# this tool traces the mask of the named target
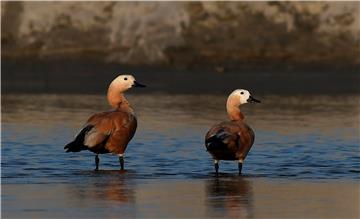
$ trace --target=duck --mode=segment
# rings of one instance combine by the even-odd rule
[[[127,146],[135,134],[137,127],[137,119],[133,109],[124,95],[125,92],[134,87],[146,87],[146,86],[136,81],[133,75],[119,75],[109,85],[107,92],[107,100],[112,109],[108,111],[96,113],[89,118],[75,137],[74,140],[67,144],[64,148],[66,152],[79,152],[83,150],[88,150],[95,153],[95,170],[99,170],[99,154],[109,153],[118,155],[120,164],[120,169],[124,171],[124,156]]]
[[[206,134],[205,137],[205,143],[206,149],[211,155],[214,161],[215,173],[218,176],[219,166],[219,160],[238,160],[238,172],[241,176],[244,161],[250,150],[255,140],[255,133],[248,124],[244,122],[245,117],[239,107],[247,103],[261,103],[261,101],[253,97],[248,90],[242,89],[235,89],[228,97],[226,107],[229,120],[221,122],[212,126]]]

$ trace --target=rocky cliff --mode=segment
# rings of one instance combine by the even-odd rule
[[[220,66],[234,65],[252,62],[291,62],[310,63],[319,62],[360,63],[359,51],[360,19],[360,2],[354,2],[161,2],[7,2],[1,1],[1,26],[2,57],[20,57],[61,58],[67,57],[94,58],[102,61],[136,65],[160,65],[191,66],[205,64]]]

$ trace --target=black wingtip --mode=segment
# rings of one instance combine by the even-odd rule
[[[64,152],[78,152],[82,150],[85,150],[86,148],[83,144],[85,136],[86,133],[94,127],[93,125],[86,125],[88,126],[84,127],[76,137],[74,141],[71,142],[64,146],[64,150],[67,150]]]
[[[68,144],[64,146],[64,149],[66,153],[70,152],[70,148],[69,144]]]

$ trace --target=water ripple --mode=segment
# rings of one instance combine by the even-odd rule
[[[86,151],[79,153],[64,153],[63,146],[69,141],[85,119],[94,111],[99,111],[106,107],[99,96],[93,96],[91,104],[85,103],[82,96],[72,97],[66,107],[58,104],[57,100],[65,97],[49,95],[36,100],[36,104],[49,105],[44,108],[39,105],[32,105],[31,97],[4,96],[5,110],[3,114],[2,133],[2,180],[6,183],[30,182],[35,183],[79,181],[95,177],[124,177],[144,179],[154,178],[187,179],[214,177],[213,161],[205,149],[203,139],[208,127],[225,117],[222,105],[224,98],[220,96],[206,97],[204,101],[210,98],[214,102],[199,103],[207,106],[203,114],[193,110],[191,105],[168,106],[173,101],[179,103],[185,99],[194,97],[150,98],[143,102],[133,96],[134,104],[139,109],[139,128],[126,153],[125,162],[127,171],[124,175],[119,170],[118,157],[110,155],[100,155],[100,171],[94,171],[94,155]],[[359,114],[357,106],[342,97],[342,104],[332,108],[335,104],[320,100],[321,107],[317,108],[315,103],[305,101],[304,105],[314,106],[317,110],[308,111],[297,109],[293,97],[290,102],[283,98],[270,97],[260,108],[246,108],[249,123],[256,131],[256,141],[245,162],[243,169],[244,177],[257,177],[303,179],[343,179],[358,180],[360,175],[359,136],[359,125],[352,117]],[[237,177],[237,162],[225,161],[220,163],[221,177]],[[282,108],[275,107],[274,111],[267,110],[275,106],[276,101]],[[26,111],[18,109],[29,104]],[[167,116],[168,110],[172,110],[171,118]],[[173,117],[175,113],[179,118]],[[336,118],[331,115],[337,114]]]

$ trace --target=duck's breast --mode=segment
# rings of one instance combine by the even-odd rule
[[[253,131],[246,123],[242,122],[241,122],[237,124],[238,126],[238,136],[239,134],[238,144],[239,146],[236,154],[237,158],[241,159],[245,159],[253,144],[254,143],[255,135]]]

